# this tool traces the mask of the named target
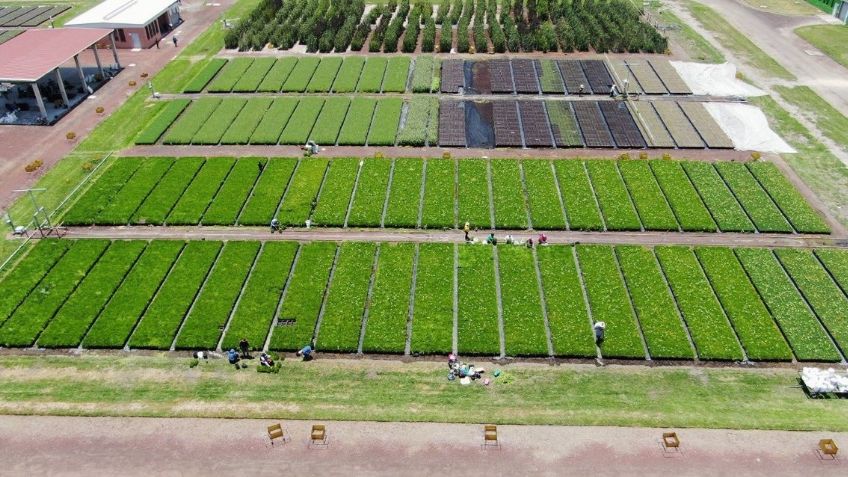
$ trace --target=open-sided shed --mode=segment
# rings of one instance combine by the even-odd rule
[[[13,124],[52,124],[121,68],[114,42],[113,31],[109,29],[60,28],[29,30],[0,45],[0,90],[0,101],[6,109],[6,122],[0,115],[0,123]],[[95,45],[105,39],[111,43],[114,65],[105,68]],[[27,117],[28,107],[30,100],[34,100],[40,114],[40,121],[24,120],[17,122],[10,120],[11,116]],[[91,48],[97,66],[84,69],[80,62],[80,54]],[[48,91],[49,106],[45,104],[42,88]],[[63,67],[73,59],[74,67]]]

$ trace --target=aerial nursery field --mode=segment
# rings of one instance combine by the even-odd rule
[[[515,0],[442,0],[438,2],[415,2],[390,0],[377,6],[365,14],[365,0],[352,0],[317,2],[306,0],[263,0],[247,17],[228,32],[225,38],[226,48],[244,50],[262,50],[269,44],[274,48],[286,50],[297,44],[305,45],[308,52],[328,52],[363,51],[391,53],[398,51],[415,52],[420,42],[420,51],[449,53],[454,39],[458,53],[558,51],[638,52],[665,53],[667,41],[654,27],[642,21],[635,5],[625,0],[593,0],[582,2],[567,0],[552,0],[548,2],[527,2]],[[433,3],[439,4],[438,12],[434,15]],[[437,30],[442,40],[436,43]]]
[[[434,98],[416,98],[404,101],[400,98],[367,99],[363,98],[305,96],[300,98],[288,97],[225,98],[207,97],[192,101],[182,99],[168,102],[136,139],[136,145],[150,145],[160,142],[171,145],[266,145],[287,144],[302,145],[311,139],[322,145],[393,146],[397,143],[412,146],[436,145],[438,140],[439,101]]]
[[[771,163],[711,163],[665,160],[584,160],[438,159],[208,158],[118,158],[76,201],[62,219],[65,225],[167,224],[172,225],[266,225],[276,216],[284,225],[301,226],[309,219],[313,226],[354,226],[408,228],[452,228],[467,221],[478,228],[564,230],[820,233],[830,233],[826,222]]]
[[[847,251],[836,249],[819,250],[665,246],[547,245],[532,249],[519,245],[467,245],[451,244],[218,241],[126,241],[49,239],[40,241],[0,282],[6,293],[0,301],[0,345],[9,347],[187,349],[227,349],[246,337],[255,349],[293,350],[313,341],[319,350],[340,352],[445,354],[455,350],[474,355],[540,356],[637,359],[790,361],[840,361],[848,345]],[[600,320],[606,323],[606,339],[596,347],[591,326]]]

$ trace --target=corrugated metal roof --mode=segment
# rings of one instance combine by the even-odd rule
[[[68,26],[100,27],[107,28],[137,28],[144,27],[179,1],[177,0],[106,0],[64,24]]]
[[[58,29],[36,29],[28,30],[14,38],[0,45],[0,81],[13,82],[33,82],[38,80],[75,56],[111,33],[112,29],[76,28],[60,28]]]

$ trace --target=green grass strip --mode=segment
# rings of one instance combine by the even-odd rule
[[[817,260],[810,251],[797,249],[780,249],[775,251],[782,264],[817,315],[844,354],[848,351],[848,300],[843,292]]]
[[[450,244],[431,244],[425,243],[419,245],[414,311],[410,349],[411,353],[432,354],[446,354],[452,351],[453,335],[453,292],[454,246]]]
[[[170,225],[194,225],[199,223],[203,215],[213,200],[222,184],[235,164],[235,158],[209,158],[205,163],[183,194],[166,219],[166,223]]]
[[[217,145],[227,130],[247,103],[247,99],[237,98],[224,98],[219,105],[204,124],[192,138],[192,144],[201,145]]]
[[[633,231],[641,230],[639,218],[631,203],[629,194],[618,172],[614,161],[604,160],[586,161],[586,165],[608,229],[613,230]]]
[[[282,86],[282,92],[304,92],[306,88],[321,60],[317,57],[311,56],[309,57],[301,57]]]
[[[258,126],[264,115],[272,103],[272,98],[250,98],[244,107],[220,139],[221,144],[227,145],[231,144],[242,145],[248,144],[252,135]]]
[[[96,224],[123,225],[128,223],[135,212],[173,165],[175,161],[174,158],[146,158],[133,176],[105,207],[96,218]]]
[[[332,90],[335,93],[349,93],[355,91],[360,75],[365,64],[365,58],[360,56],[346,57],[343,62],[333,83]]]
[[[202,224],[207,225],[234,225],[238,216],[261,172],[265,167],[267,160],[263,158],[241,158],[238,159],[215,197],[202,217]]]
[[[78,345],[88,329],[100,313],[148,243],[144,241],[117,241],[112,243],[74,292],[63,305],[38,339],[38,345],[42,347],[74,347]]]
[[[191,102],[189,99],[177,99],[172,101],[168,101],[159,113],[136,138],[135,144],[140,145],[150,145],[155,144],[175,121]]]
[[[537,247],[539,267],[542,277],[552,342],[555,355],[561,357],[596,357],[596,349],[588,313],[583,295],[583,290],[573,256],[573,246],[558,246]]]
[[[261,175],[238,220],[239,224],[246,225],[269,225],[282,198],[297,163],[297,159],[271,159],[267,163]]]
[[[373,289],[363,345],[363,352],[388,353],[404,353],[407,339],[407,323],[409,316],[409,304],[411,293],[414,252],[414,243],[386,243],[380,245],[380,254],[375,272]]]
[[[100,314],[81,344],[86,348],[120,348],[125,344],[134,326],[148,305],[184,246],[184,242],[165,240],[151,242],[127,276],[108,304]]]
[[[318,226],[343,226],[359,167],[360,159],[351,158],[333,159],[330,164],[326,179],[312,217],[312,224]]]
[[[359,177],[359,181],[355,192],[348,222],[349,227],[380,227],[388,185],[391,163],[388,159],[365,159]]]
[[[692,161],[680,163],[714,217],[721,231],[730,232],[754,232],[755,228],[743,209],[712,164]]]
[[[741,204],[748,213],[757,228],[761,232],[777,232],[792,233],[792,228],[783,215],[743,163],[716,163],[716,168]]]
[[[496,227],[502,229],[524,229],[528,228],[526,204],[518,161],[506,159],[496,159],[491,161],[492,175],[492,185]]]
[[[35,290],[0,327],[0,343],[4,346],[26,347],[32,345],[38,335],[49,322],[68,297],[76,288],[109,245],[108,240],[84,240],[75,242],[43,279]]]
[[[377,93],[381,92],[382,83],[388,60],[384,57],[369,56],[366,62],[357,86],[357,91],[365,93]]]
[[[576,160],[560,160],[554,162],[560,189],[570,227],[573,230],[591,230],[600,231],[604,230],[604,223],[591,188],[591,184],[585,170],[582,161]]]
[[[327,159],[302,159],[295,173],[290,186],[279,209],[277,217],[281,224],[287,226],[303,226],[312,213],[312,209],[315,205],[322,180],[329,163]]]
[[[491,220],[488,181],[488,160],[466,159],[458,162],[459,183],[458,188],[459,224],[469,222],[472,228],[487,229],[491,227]]]
[[[533,227],[537,229],[544,229],[561,230],[566,228],[566,224],[559,198],[559,193],[555,182],[553,170],[550,161],[544,160],[524,160],[521,164],[524,174]]]
[[[275,63],[276,58],[255,58],[250,66],[239,79],[235,84],[233,88],[233,92],[255,92]]]
[[[743,355],[732,330],[716,297],[693,252],[687,247],[657,247],[655,251],[676,299],[700,358],[706,360],[741,360]]]
[[[438,99],[433,97],[427,98],[429,103],[429,114],[427,130],[427,140],[429,146],[435,146],[438,144],[439,136],[439,113],[440,103]]]
[[[336,251],[335,243],[319,242],[312,242],[301,247],[300,254],[280,310],[279,320],[295,320],[294,324],[278,327],[273,330],[269,349],[287,351],[298,350],[307,344],[312,343],[316,324]]]
[[[647,248],[638,246],[617,246],[616,251],[621,269],[644,334],[651,357],[658,359],[693,359],[693,353],[688,338],[680,320],[674,300],[655,259],[653,251]]]
[[[257,88],[257,92],[269,92],[273,93],[280,92],[283,85],[298,62],[298,57],[284,57],[277,60]]]
[[[142,163],[142,158],[120,158],[112,161],[108,168],[72,206],[68,212],[61,218],[65,225],[89,225],[94,223],[95,219],[105,207],[111,203],[113,199],[130,179]]]
[[[405,92],[409,73],[410,61],[410,57],[406,56],[391,56],[388,61],[385,77],[383,84],[383,92],[392,92],[401,93]]]
[[[433,74],[434,60],[433,56],[426,55],[426,56],[424,55],[416,57],[415,62],[412,81],[412,93],[428,93],[431,91]]]
[[[403,102],[400,98],[390,98],[388,99],[382,99],[377,102],[377,106],[373,121],[370,130],[367,143],[370,146],[393,146],[395,143]]]
[[[222,349],[237,348],[241,339],[247,339],[253,349],[262,349],[267,337],[293,261],[298,248],[297,242],[280,242],[273,241],[264,243],[250,276],[243,290],[238,306],[234,312],[226,334],[222,342]]]
[[[373,114],[377,104],[375,99],[356,97],[352,102],[338,137],[338,145],[365,145]]]
[[[479,245],[460,246],[459,257],[458,352],[462,355],[500,355],[499,329],[494,271],[493,247]]]
[[[298,104],[298,100],[290,97],[284,97],[282,98],[275,98],[269,109],[267,110],[259,124],[250,136],[250,144],[271,145],[276,145],[293,112]]]
[[[203,158],[180,158],[175,160],[173,165],[131,217],[131,222],[135,224],[149,224],[162,225],[168,215],[205,162]]]
[[[341,128],[351,102],[349,98],[337,97],[330,97],[325,103],[321,112],[316,121],[316,125],[309,138],[320,145],[335,145]]]
[[[558,147],[582,147],[584,143],[575,115],[569,103],[562,101],[546,101],[545,105],[549,119]]]
[[[712,232],[716,231],[716,225],[710,213],[687,176],[680,162],[652,160],[650,165],[656,179],[671,207],[683,231],[707,231]]]
[[[827,361],[834,362],[842,359],[801,295],[771,251],[763,248],[736,249],[736,254],[772,315],[780,326],[799,361]]]
[[[221,249],[222,243],[214,241],[193,241],[188,243],[157,295],[141,319],[129,342],[129,346],[133,348],[161,349],[166,350],[170,348],[181,322],[189,310]]]
[[[393,227],[416,228],[418,221],[421,191],[424,160],[420,159],[397,159],[395,161],[388,206],[384,225]]]
[[[814,252],[836,282],[844,291],[848,290],[848,253],[842,249],[834,249],[818,249]]]
[[[407,146],[425,146],[427,135],[427,128],[430,111],[431,98],[425,97],[416,97],[407,102],[407,113],[403,125],[398,134],[397,140],[398,145]]]
[[[532,250],[521,246],[506,245],[498,247],[498,253],[506,353],[510,356],[548,356],[548,349],[544,319],[537,280],[535,280],[535,264]]]
[[[605,339],[600,346],[602,355],[607,358],[644,358],[645,354],[631,305],[617,265],[612,247],[592,245],[577,245],[577,252],[580,266],[594,321],[607,323]]]
[[[455,168],[456,162],[452,160],[436,159],[427,159],[425,186],[423,202],[421,228],[453,227],[456,223],[454,218],[456,197],[455,182]]]
[[[539,80],[543,93],[550,94],[560,94],[564,92],[564,85],[559,71],[553,60],[547,59],[542,59],[537,64],[540,68]]]
[[[214,58],[209,61],[185,87],[182,93],[199,93],[203,91],[210,82],[228,62],[228,59],[218,58]]]
[[[792,224],[799,233],[830,233],[830,229],[820,215],[815,211],[798,191],[777,168],[773,163],[755,162],[747,165],[750,171]]]
[[[48,239],[39,241],[36,245],[15,267],[11,272],[5,275],[0,283],[3,292],[0,296],[0,326],[8,318],[66,252],[73,242]]]
[[[175,344],[176,349],[215,349],[247,276],[260,247],[260,241],[232,241],[226,243],[215,266],[189,314],[186,318]]]
[[[376,248],[376,244],[358,242],[341,244],[338,261],[330,288],[317,342],[318,349],[330,352],[356,352],[358,349],[364,311]]]
[[[221,103],[221,98],[213,97],[203,97],[194,101],[171,127],[165,136],[163,142],[168,145],[187,145],[191,143],[191,140]]]
[[[315,71],[305,91],[312,93],[321,92],[329,92],[340,68],[342,63],[342,57],[324,57]]]
[[[311,97],[304,97],[298,104],[280,137],[279,144],[285,144],[304,145],[310,138],[310,133],[321,111],[325,101],[323,98]]]
[[[757,360],[792,360],[792,354],[782,335],[738,261],[730,248],[697,247],[696,253],[712,285],[731,321],[750,359]]]
[[[235,86],[243,77],[254,62],[254,58],[248,57],[238,57],[230,60],[221,71],[209,85],[208,90],[211,93],[228,93],[232,91]]]
[[[648,163],[644,161],[620,161],[618,164],[620,172],[630,193],[640,218],[646,230],[669,231],[678,231],[677,221],[661,190],[655,180],[652,172]]]

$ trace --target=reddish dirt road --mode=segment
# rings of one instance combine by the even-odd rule
[[[839,443],[848,441],[847,433],[678,429],[682,452],[665,454],[659,442],[663,429],[637,428],[531,426],[499,426],[502,450],[482,450],[481,426],[417,423],[327,422],[329,445],[325,448],[308,448],[307,439],[312,422],[286,422],[292,440],[284,446],[270,447],[264,430],[277,421],[251,420],[39,417],[0,416],[0,467],[9,474],[118,475],[201,475],[205,473],[251,475],[288,475],[292,473],[331,476],[403,475],[407,476],[462,475],[510,476],[519,475],[652,475],[701,476],[706,475],[795,476],[810,473],[823,476],[846,475],[844,463],[822,461],[815,450],[820,438],[833,438]]]
[[[428,230],[304,228],[286,230],[281,233],[271,234],[265,227],[187,227],[121,226],[117,227],[70,227],[64,236],[70,238],[154,239],[263,240],[339,241],[419,242],[464,243],[464,233],[460,230],[432,231]],[[636,232],[604,232],[546,231],[549,243],[579,243],[661,245],[666,244],[736,246],[801,247],[838,247],[847,246],[843,239],[833,236],[778,234]],[[516,240],[537,239],[538,232],[511,232]],[[479,240],[484,240],[489,231],[480,231],[471,234]],[[502,240],[507,231],[498,231],[496,235]]]

